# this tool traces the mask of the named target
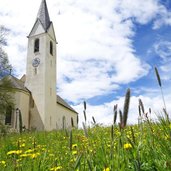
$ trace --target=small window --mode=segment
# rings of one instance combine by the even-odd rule
[[[62,129],[65,130],[66,128],[66,119],[64,115],[62,118]]]
[[[10,105],[8,108],[7,106],[6,112],[5,121],[5,125],[11,125],[12,117],[12,107]]]
[[[71,126],[74,127],[74,121],[72,116],[71,119]]]
[[[39,39],[36,39],[34,43],[34,52],[39,52]]]
[[[50,54],[53,55],[53,44],[51,40],[50,43]]]

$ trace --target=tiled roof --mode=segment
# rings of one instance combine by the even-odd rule
[[[6,79],[10,81],[11,82],[11,86],[14,88],[18,89],[28,92],[30,91],[25,87],[23,82],[17,78],[11,75],[7,75],[9,76],[6,76],[0,80],[1,83],[3,80],[4,79]]]
[[[38,12],[37,19],[39,19],[45,30],[46,32],[49,27],[51,22],[50,23],[50,19],[47,6],[46,1],[47,0],[42,0],[40,7]]]
[[[58,95],[57,96],[57,103],[58,103],[67,108],[70,110],[71,110],[76,113],[78,113],[67,103]]]
[[[21,79],[19,79],[11,75],[9,75],[5,77],[0,80],[0,84],[3,80],[3,79],[7,79],[7,80],[11,81],[12,87],[14,88],[28,92],[31,92],[24,86],[24,82],[22,80],[23,76]],[[57,96],[57,103],[63,106],[76,113],[78,113],[67,103],[58,95]]]

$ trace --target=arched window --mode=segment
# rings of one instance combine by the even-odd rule
[[[65,130],[66,128],[66,119],[64,115],[62,118],[62,129]]]
[[[71,126],[74,127],[74,121],[72,116],[71,119]]]
[[[5,125],[11,125],[12,119],[12,107],[10,106],[8,106],[6,110],[5,121]]]
[[[39,39],[36,39],[34,43],[34,52],[39,52]]]
[[[53,44],[51,40],[50,43],[50,54],[53,55]]]

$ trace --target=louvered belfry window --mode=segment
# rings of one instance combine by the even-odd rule
[[[34,43],[34,52],[39,52],[39,39],[36,39]]]
[[[50,43],[50,54],[53,55],[53,44],[51,40]]]

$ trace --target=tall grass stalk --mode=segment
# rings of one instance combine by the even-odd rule
[[[84,100],[84,110],[83,110],[85,122],[85,124],[87,120],[86,113],[86,102]]]
[[[72,135],[72,130],[70,131],[69,142],[69,147],[71,152],[72,150],[72,143],[73,145],[72,140],[73,142],[72,138],[73,140]]]
[[[88,137],[88,133],[85,123],[83,121],[82,125],[83,123],[83,128],[85,136]]]
[[[94,116],[92,116],[93,124],[96,124],[96,120],[95,120]]]
[[[167,120],[169,120],[169,117],[167,112],[166,105],[165,101],[164,96],[162,85],[159,73],[157,67],[155,67],[155,72],[158,82],[160,88],[163,101],[165,112],[166,110],[165,115]]]
[[[126,126],[127,122],[129,108],[130,100],[130,94],[131,92],[129,88],[128,87],[125,97],[124,106],[123,110],[123,114],[121,126],[123,128]]]
[[[114,109],[113,110],[114,114],[113,125],[115,125],[117,118],[117,105],[118,107],[117,103],[115,106],[114,104]]]
[[[139,99],[139,106],[140,108],[139,113],[141,117],[141,110],[144,115],[145,113],[145,111],[143,103],[141,99]]]
[[[82,154],[81,154],[77,157],[74,168],[75,170],[79,167],[81,162]]]
[[[121,127],[123,119],[123,115],[121,110],[119,110],[119,120],[120,118],[119,127],[121,130]]]

